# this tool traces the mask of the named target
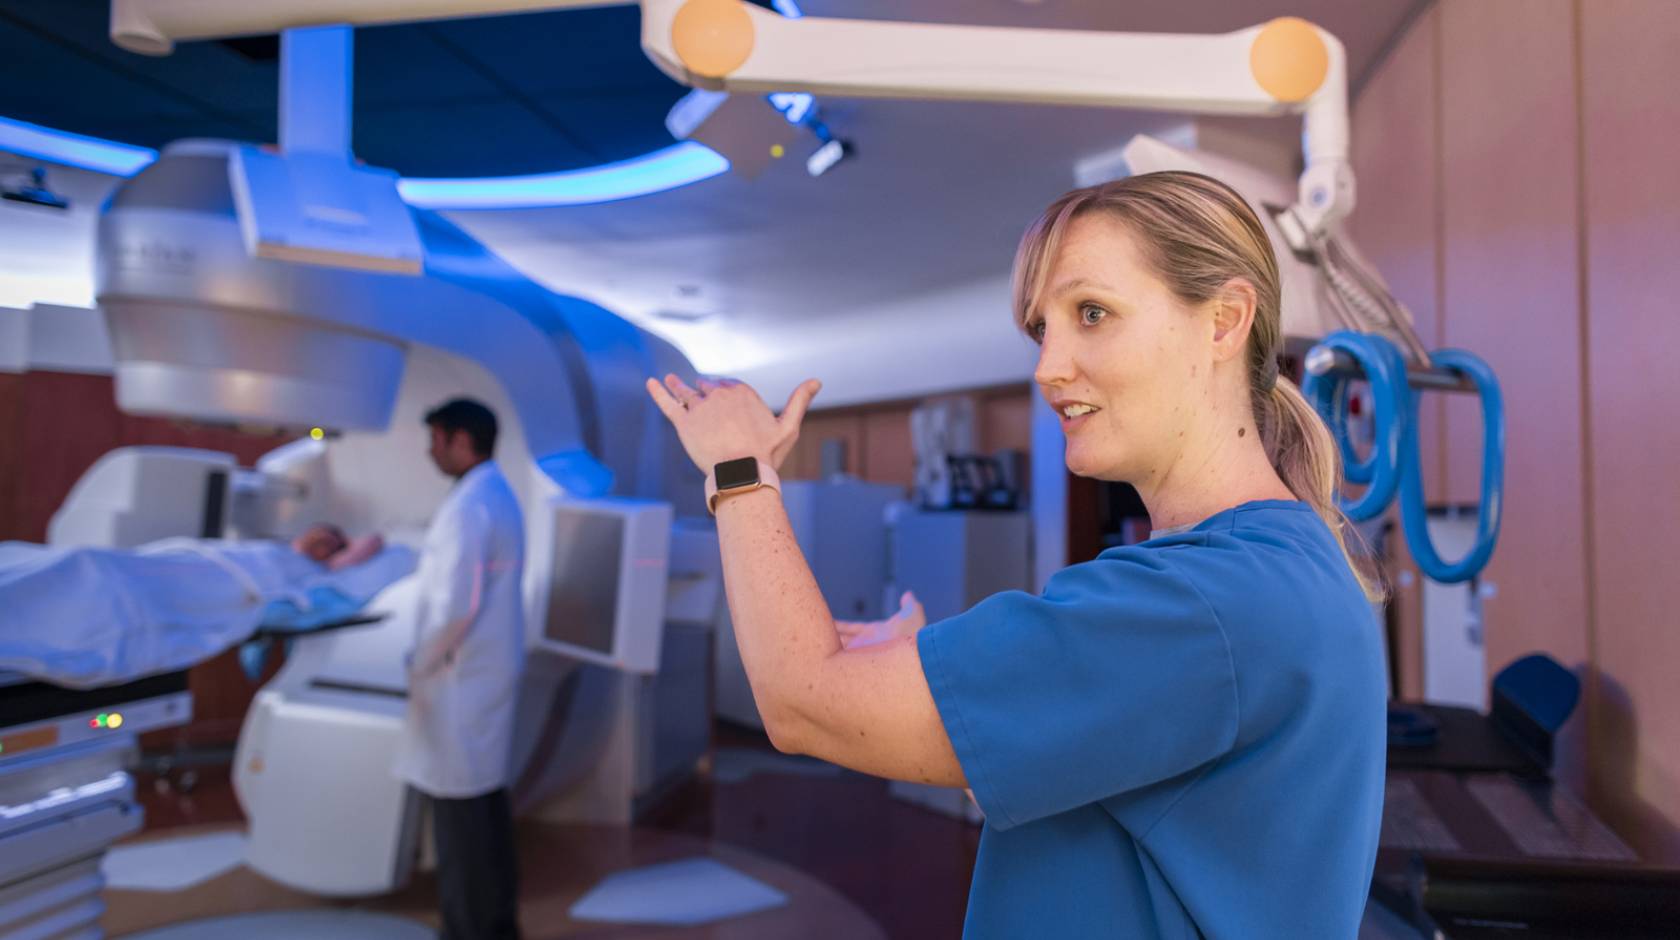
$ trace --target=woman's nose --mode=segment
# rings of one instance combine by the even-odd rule
[[[1065,385],[1073,379],[1076,371],[1068,344],[1052,331],[1046,330],[1040,349],[1038,360],[1034,375],[1035,381],[1042,386]]]

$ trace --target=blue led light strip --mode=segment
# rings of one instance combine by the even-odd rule
[[[43,127],[26,122],[0,117],[0,149],[31,158],[50,161],[94,171],[125,177],[133,176],[157,158],[157,151],[150,149]]]
[[[409,204],[430,209],[506,208],[595,204],[665,191],[713,177],[729,170],[729,160],[699,143],[682,142],[652,153],[619,162],[586,169],[528,176],[472,179],[405,179],[399,182],[399,191]]]
[[[447,179],[405,179],[398,184],[402,196],[413,206],[432,209],[475,208],[515,208],[595,204],[651,194],[683,186],[727,172],[729,161],[710,149],[691,141],[623,161],[582,169],[518,177]],[[157,159],[156,150],[80,135],[0,117],[0,149],[20,155],[117,176],[131,177]]]

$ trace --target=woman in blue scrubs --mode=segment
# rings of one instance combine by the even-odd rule
[[[761,485],[725,486],[715,503],[729,602],[747,675],[775,746],[885,777],[971,789],[987,816],[964,926],[966,937],[1354,938],[1375,857],[1383,789],[1385,686],[1372,583],[1349,560],[1333,495],[1338,456],[1326,428],[1275,364],[1281,338],[1279,272],[1264,229],[1240,195],[1198,174],[1157,172],[1070,193],[1053,203],[1024,236],[1014,271],[1015,317],[1040,349],[1034,380],[1063,421],[1068,469],[1083,476],[1133,484],[1150,511],[1155,537],[1058,572],[1039,596],[1009,591],[905,638],[847,648],[798,548],[772,480],[819,385],[802,384],[777,418],[750,387],[732,382],[649,381],[649,390],[701,470],[756,457]]]

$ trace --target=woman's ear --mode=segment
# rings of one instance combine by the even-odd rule
[[[1214,322],[1214,350],[1216,362],[1241,356],[1247,344],[1257,307],[1257,292],[1251,283],[1241,278],[1233,278],[1224,285],[1212,299]]]

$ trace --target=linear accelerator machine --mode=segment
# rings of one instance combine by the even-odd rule
[[[716,538],[700,499],[700,478],[641,386],[646,375],[695,372],[675,348],[600,307],[538,287],[439,215],[402,206],[391,176],[305,151],[278,154],[222,141],[181,141],[113,195],[98,226],[98,297],[113,343],[117,404],[129,413],[322,434],[279,448],[245,470],[226,455],[178,448],[124,448],[103,457],[78,483],[50,526],[54,544],[128,547],[165,536],[286,537],[321,519],[415,544],[450,484],[429,464],[424,410],[458,394],[484,400],[501,418],[496,457],[518,496],[527,532],[524,583],[530,654],[521,688],[510,779],[518,811],[554,820],[628,825],[640,810],[692,772],[708,745],[709,635],[723,608]],[[239,736],[233,784],[250,823],[247,864],[272,879],[315,894],[348,896],[384,893],[405,883],[417,852],[418,806],[391,772],[405,705],[404,655],[414,639],[406,579],[370,602],[379,624],[298,637],[283,669],[258,693]],[[128,773],[139,732],[184,723],[191,715],[184,673],[80,692],[41,682],[0,681],[0,937],[96,936],[103,849],[142,824]]]

